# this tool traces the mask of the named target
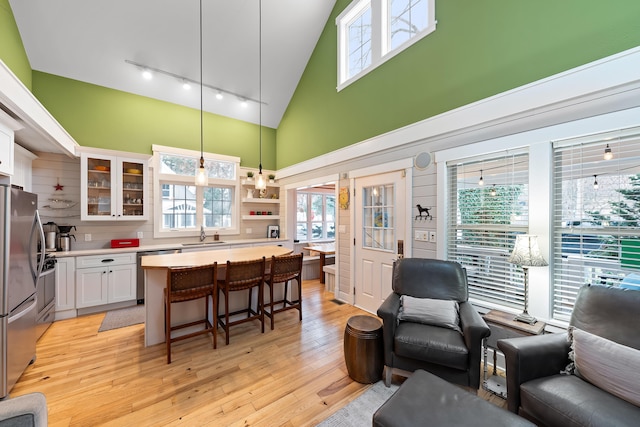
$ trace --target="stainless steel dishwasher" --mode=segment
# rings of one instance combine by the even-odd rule
[[[144,271],[141,265],[141,259],[143,256],[181,253],[181,249],[168,249],[170,250],[165,250],[145,251],[137,253],[137,293],[136,291],[137,304],[144,304]]]

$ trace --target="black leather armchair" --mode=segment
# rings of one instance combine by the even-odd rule
[[[570,346],[565,333],[542,335],[499,340],[497,346],[505,354],[507,383],[507,404],[509,410],[531,420],[539,426],[637,426],[640,421],[640,408],[615,396],[576,376],[559,374],[568,366]],[[579,290],[569,324],[588,332],[629,347],[640,349],[640,331],[637,326],[637,321],[640,316],[640,291],[600,285],[585,285]]]
[[[389,387],[392,373],[401,374],[407,371],[412,372],[418,369],[424,369],[450,382],[479,389],[482,346],[482,339],[490,335],[490,330],[483,319],[468,300],[468,284],[465,270],[458,263],[432,259],[406,258],[394,262],[392,284],[393,291],[378,309],[377,314],[383,321],[384,358],[385,368],[384,378],[385,384]],[[407,295],[418,298],[426,298],[458,301],[459,311],[461,333],[452,329],[412,322],[397,322],[401,295]]]

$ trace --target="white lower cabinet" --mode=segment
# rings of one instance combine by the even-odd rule
[[[128,253],[128,254],[76,257],[76,308],[83,308],[121,302],[136,300],[136,253]]]
[[[55,273],[56,277],[56,285],[55,320],[59,320],[76,317],[75,302],[75,257],[66,257],[64,258],[57,258]]]

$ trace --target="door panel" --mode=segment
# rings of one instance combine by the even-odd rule
[[[397,171],[388,173],[356,179],[355,184],[356,195],[354,204],[355,208],[355,234],[356,238],[355,247],[356,268],[354,274],[355,282],[355,305],[367,311],[374,313],[391,291],[391,278],[393,263],[398,257],[398,243],[405,240],[405,188],[405,181],[403,171]]]

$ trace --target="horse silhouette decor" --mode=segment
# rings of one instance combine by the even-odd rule
[[[430,213],[430,208],[423,208],[420,204],[416,205],[419,213],[420,214],[416,215],[415,220],[421,219],[427,219],[432,220],[433,218],[431,214]],[[425,214],[424,216],[422,215]]]

